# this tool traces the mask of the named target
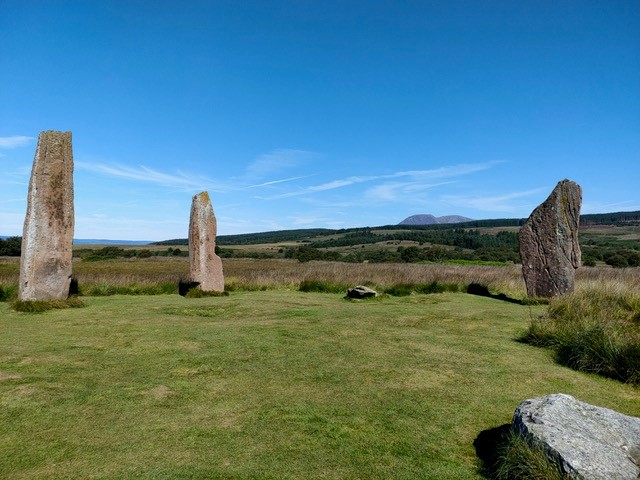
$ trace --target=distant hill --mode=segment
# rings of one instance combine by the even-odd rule
[[[399,223],[398,225],[422,225],[445,224],[459,223],[473,221],[473,219],[467,217],[456,215],[451,215],[436,217],[430,214],[419,214],[408,217]]]

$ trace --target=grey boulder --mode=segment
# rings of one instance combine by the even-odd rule
[[[368,298],[377,296],[377,292],[374,290],[365,286],[359,285],[355,287],[347,290],[347,298],[359,299]]]
[[[606,408],[599,407],[580,401],[569,395],[563,394],[555,394],[544,397],[526,400],[519,405],[514,414],[513,423],[514,430],[541,443],[549,456],[559,464],[564,472],[575,478],[587,480],[625,480],[638,479],[640,475],[640,418],[628,416]]]

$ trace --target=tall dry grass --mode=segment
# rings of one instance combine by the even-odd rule
[[[264,289],[287,288],[295,289],[304,281],[319,281],[354,285],[366,283],[384,289],[396,284],[420,284],[432,282],[448,282],[461,284],[478,283],[487,286],[494,293],[501,293],[521,299],[526,293],[520,265],[500,266],[439,264],[350,263],[314,261],[303,263],[288,259],[223,259],[226,284],[232,289]],[[166,292],[170,285],[176,285],[179,280],[188,278],[188,259],[183,257],[154,257],[146,259],[124,259],[87,262],[74,260],[73,271],[83,293],[87,294],[92,290],[121,288],[134,286],[134,291],[143,292],[161,285],[165,285],[158,293]],[[576,292],[607,286],[625,290],[640,291],[640,268],[617,269],[598,267],[582,267],[576,273]],[[0,258],[0,287],[8,288],[17,285],[19,270],[19,258]]]

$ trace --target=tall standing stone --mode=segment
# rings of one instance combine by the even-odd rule
[[[581,187],[576,183],[566,179],[559,182],[547,200],[535,209],[520,230],[519,239],[523,273],[528,295],[535,297],[554,297],[573,292],[575,271],[581,264],[581,252],[578,240],[578,232],[582,192]]]
[[[221,259],[215,254],[215,243],[217,231],[217,224],[210,198],[208,192],[201,192],[193,197],[190,216],[189,239],[190,277],[192,281],[199,283],[199,288],[204,291],[224,291],[224,279]]]
[[[46,131],[40,133],[33,164],[27,199],[27,209],[23,231],[18,298],[23,301],[65,299],[68,297],[72,273],[72,247],[74,228],[73,160],[71,132]]]

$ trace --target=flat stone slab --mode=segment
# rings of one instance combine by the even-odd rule
[[[582,402],[569,395],[563,394],[555,394],[544,397],[526,400],[519,405],[514,414],[513,428],[520,433],[541,442],[548,454],[560,464],[564,472],[575,478],[587,480],[637,480],[640,476],[640,418],[625,415],[609,409]]]

